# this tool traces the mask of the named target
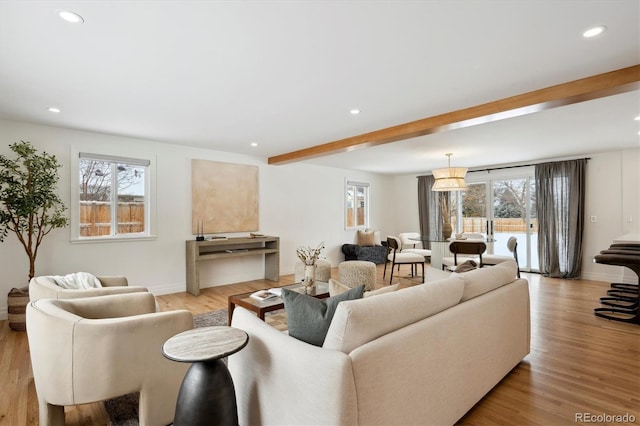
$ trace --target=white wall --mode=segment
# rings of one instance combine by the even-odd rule
[[[587,166],[586,186],[587,190],[585,204],[586,216],[585,227],[582,278],[607,282],[637,279],[625,268],[592,263],[593,256],[609,246],[615,238],[628,233],[640,233],[640,149],[628,149],[630,150],[616,151],[587,155],[590,159]],[[396,235],[401,232],[419,231],[419,224],[417,204],[417,175],[400,175],[395,177],[394,192],[395,205],[400,206],[393,230]],[[591,216],[596,216],[597,222],[593,223],[589,220]]]
[[[584,243],[583,278],[608,282],[617,281],[628,281],[632,278],[627,268],[592,263],[593,257],[611,244],[613,239],[627,233],[640,233],[640,193],[639,189],[640,179],[639,169],[640,165],[640,149],[627,150],[603,153],[592,155],[587,167],[587,182],[586,213]],[[590,216],[596,216],[597,222],[590,222]],[[637,278],[633,273],[633,278],[636,283]]]
[[[59,193],[68,206],[71,198],[70,177],[70,151],[102,152],[131,157],[151,153],[155,154],[157,165],[157,238],[152,241],[84,243],[70,243],[70,228],[53,231],[45,240],[37,259],[36,275],[64,274],[76,271],[85,271],[100,275],[126,275],[132,285],[147,286],[155,295],[185,291],[185,240],[194,238],[190,233],[191,204],[190,169],[191,158],[259,166],[260,209],[259,216],[260,232],[280,237],[280,275],[292,273],[296,261],[295,248],[299,245],[315,245],[325,241],[327,258],[334,266],[343,259],[340,247],[344,242],[354,242],[354,232],[344,230],[344,185],[347,178],[371,183],[371,206],[370,225],[386,234],[393,221],[393,212],[388,203],[393,193],[393,177],[298,163],[270,167],[263,158],[168,144],[151,141],[4,120],[0,120],[0,154],[13,156],[7,145],[20,140],[30,141],[37,149],[46,151],[57,156],[62,165]],[[264,262],[260,255],[218,261],[204,262],[201,268],[201,288],[263,278]],[[28,258],[14,235],[10,235],[0,246],[0,292],[5,296],[13,287],[27,286]],[[0,295],[0,318],[7,318],[7,298]]]
[[[153,152],[157,162],[157,239],[150,241],[98,243],[70,243],[70,228],[55,231],[45,239],[37,260],[36,274],[64,274],[75,271],[88,271],[98,275],[121,274],[129,278],[131,285],[146,285],[155,295],[185,291],[185,240],[193,238],[190,232],[190,162],[192,158],[243,164],[258,165],[260,172],[260,232],[281,237],[280,275],[293,273],[296,245],[314,245],[325,241],[327,258],[334,266],[343,259],[340,249],[342,243],[354,241],[354,232],[344,230],[344,183],[346,178],[371,182],[371,227],[379,229],[383,236],[410,230],[418,230],[417,180],[415,175],[387,176],[298,163],[271,167],[261,158],[110,135],[79,131],[12,121],[0,120],[0,154],[11,155],[8,144],[22,140],[30,141],[37,148],[56,155],[62,164],[59,193],[68,205],[70,200],[70,155],[72,150],[97,151],[132,157]],[[640,180],[640,149],[591,154],[587,170],[586,216],[596,215],[597,223],[586,222],[583,278],[609,282],[622,279],[623,268],[591,263],[592,257],[623,233],[640,233],[640,205],[638,187]],[[262,278],[264,264],[261,257],[249,257],[207,262],[201,266],[201,286],[206,287]],[[28,257],[12,234],[0,246],[0,291],[4,296],[14,287],[27,285]],[[7,315],[6,297],[0,296],[0,320]]]

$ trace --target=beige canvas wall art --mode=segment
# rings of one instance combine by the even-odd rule
[[[208,234],[228,232],[251,232],[259,230],[259,206],[258,167],[254,166],[193,159],[191,163],[192,173],[192,231],[193,235],[198,235],[198,224],[201,220],[203,234]]]

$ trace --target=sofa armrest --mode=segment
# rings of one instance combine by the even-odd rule
[[[347,259],[347,257],[351,257],[356,258],[357,256],[357,250],[359,246],[355,244],[343,244],[341,249],[344,255],[346,260],[353,260],[351,259]]]
[[[259,319],[255,315],[243,308],[238,307],[234,311],[232,326],[246,331],[249,335],[249,343],[244,349],[229,357],[229,367],[236,390],[239,420],[239,424],[357,424],[357,403],[351,359],[344,353],[325,349],[305,343],[275,329]]]

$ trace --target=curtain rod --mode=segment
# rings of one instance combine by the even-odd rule
[[[523,167],[527,167],[534,166],[538,164],[557,162],[564,161],[568,161],[580,159],[588,160],[592,159],[589,157],[585,157],[583,158],[573,158],[553,160],[542,160],[538,162],[534,163],[514,165],[489,168],[477,169],[469,169],[468,172],[485,171],[501,170],[506,169]],[[416,176],[417,178],[421,176]]]
[[[564,161],[578,160],[579,159],[590,160],[590,157],[583,158],[575,158],[564,160],[557,160],[549,161],[545,160],[538,162],[534,163],[517,165],[497,167],[480,169],[469,169],[469,172],[482,171],[489,171],[506,169],[523,167],[527,167],[534,166],[538,164],[550,163]]]

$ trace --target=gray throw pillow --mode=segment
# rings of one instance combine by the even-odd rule
[[[323,299],[319,299],[292,290],[282,289],[282,296],[287,316],[288,331],[290,336],[317,346],[322,346],[331,322],[339,302],[347,300],[359,299],[363,297],[364,290],[364,286],[360,285],[336,296]]]

